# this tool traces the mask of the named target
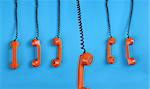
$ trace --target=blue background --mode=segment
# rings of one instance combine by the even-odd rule
[[[0,89],[77,89],[77,72],[79,56],[82,52],[80,49],[80,42],[77,19],[76,2],[75,0],[62,0],[61,13],[61,35],[63,42],[63,61],[62,65],[58,68],[53,68],[50,64],[52,59],[56,57],[57,48],[52,45],[52,39],[56,36],[57,30],[57,0],[39,0],[39,24],[40,36],[42,52],[42,63],[40,68],[33,68],[31,65],[31,61],[35,58],[34,53],[35,53],[34,49],[31,44],[32,39],[35,37],[35,4],[34,0],[19,0],[18,12],[19,26],[19,40],[20,44],[18,52],[18,60],[20,65],[17,70],[12,70],[8,67],[11,62],[11,53],[10,42],[14,39],[15,35],[15,31],[14,12],[14,5],[13,0],[0,0],[0,60],[0,78],[1,80],[0,85]],[[113,47],[112,52],[116,59],[116,63],[112,65],[107,64],[106,59],[106,47],[108,35],[106,17],[105,0],[81,0],[81,4],[83,21],[83,26],[85,34],[85,45],[88,51],[94,55],[94,61],[92,65],[85,68],[85,86],[94,89],[148,89],[149,69],[149,61],[148,63],[149,55],[149,41],[148,34],[149,36],[148,18],[149,14],[148,7],[148,0],[135,0],[134,12],[133,13],[133,18],[131,26],[131,35],[135,40],[135,44],[131,47],[131,51],[132,55],[136,59],[137,63],[135,66],[128,66],[125,57],[125,41],[127,28],[127,24],[130,7],[130,0],[110,0],[109,4],[110,12],[111,25],[112,29],[112,34],[117,40],[116,44]]]

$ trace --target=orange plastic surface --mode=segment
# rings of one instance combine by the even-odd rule
[[[78,68],[78,89],[91,89],[89,88],[85,88],[84,85],[84,66],[88,66],[91,65],[91,64],[93,60],[93,55],[89,53],[85,53],[81,55],[80,54],[80,58]]]
[[[134,43],[134,39],[132,38],[127,38],[126,41],[126,56],[128,63],[128,65],[135,65],[136,63],[135,59],[130,57],[130,54],[129,45],[132,45]]]
[[[114,38],[110,38],[108,39],[107,50],[107,60],[109,64],[114,64],[115,60],[115,59],[111,54],[111,46],[116,43],[116,39]]]
[[[19,65],[17,62],[17,49],[19,45],[19,42],[17,41],[13,41],[11,42],[12,52],[12,64],[9,66],[13,69],[17,69]]]
[[[59,67],[61,63],[62,57],[62,42],[60,38],[54,38],[53,40],[53,44],[56,46],[58,46],[58,51],[57,58],[52,61],[52,66],[55,67]]]
[[[36,47],[37,47],[37,53],[38,51],[37,56],[38,54],[37,59],[33,60],[32,62],[32,66],[35,67],[39,67],[41,63],[41,55],[40,42],[38,39],[34,39],[33,41],[32,39],[32,45]]]

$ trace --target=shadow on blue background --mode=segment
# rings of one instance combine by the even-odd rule
[[[12,70],[8,67],[11,61],[11,52],[10,43],[15,36],[15,32],[14,25],[15,27],[14,16],[14,5],[13,0],[0,0],[0,42],[1,40],[0,49],[0,77],[1,81],[0,85],[0,89],[77,89],[77,72],[79,56],[81,54],[80,45],[76,8],[76,4],[75,0],[62,0],[61,15],[61,36],[63,40],[63,62],[61,66],[57,69],[53,68],[50,64],[52,59],[56,57],[56,47],[52,45],[52,39],[56,36],[57,30],[57,0],[39,0],[39,24],[40,36],[42,52],[42,63],[40,68],[31,68],[31,61],[35,58],[34,53],[34,49],[32,46],[31,42],[35,35],[35,4],[34,0],[19,0],[18,16],[19,22],[19,40],[20,44],[18,52],[18,60],[20,65],[17,70]],[[131,36],[135,39],[135,43],[132,47],[132,56],[137,60],[137,65],[133,66],[128,66],[125,57],[125,34],[127,30],[126,27],[127,22],[130,8],[130,0],[110,0],[109,7],[110,5],[110,15],[112,31],[112,35],[117,39],[117,41],[113,48],[112,52],[116,59],[116,63],[113,65],[108,65],[106,62],[106,43],[108,35],[106,17],[105,0],[81,0],[81,5],[83,21],[83,26],[85,34],[85,45],[88,51],[94,55],[94,61],[92,65],[85,68],[85,86],[94,89],[148,89],[148,80],[149,72],[148,68],[149,52],[149,42],[148,35],[149,35],[148,18],[149,14],[148,5],[149,7],[148,0],[135,0],[135,3],[131,28]]]

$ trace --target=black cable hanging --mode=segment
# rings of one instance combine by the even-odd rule
[[[61,3],[60,5],[60,0],[57,0],[58,5],[57,6],[57,16],[58,14],[57,19],[58,20],[57,24],[58,28],[57,26],[57,37],[60,38],[60,9]]]
[[[77,16],[78,20],[79,26],[80,31],[79,29],[80,33],[80,38],[81,44],[81,48],[83,51],[84,54],[86,51],[84,43],[84,35],[82,23],[81,14],[80,4],[80,0],[76,0],[77,2],[77,10],[78,18]]]
[[[36,6],[35,14],[36,14],[35,18],[36,16],[35,20],[36,18],[36,37],[34,38],[39,39],[39,31],[38,18],[38,0],[35,0],[36,4],[35,8]]]
[[[133,11],[134,0],[131,0],[131,4],[129,17],[128,28],[127,34],[127,38],[131,37],[130,36],[130,30],[132,17]]]
[[[107,19],[108,27],[108,31],[109,37],[113,38],[112,37],[111,32],[110,20],[109,11],[108,4],[108,0],[106,0],[106,9]]]
[[[18,5],[17,0],[15,0],[15,20],[16,26],[15,24],[16,31],[16,35],[14,40],[15,42],[18,38],[18,17],[17,13],[18,15],[17,9],[18,11]]]

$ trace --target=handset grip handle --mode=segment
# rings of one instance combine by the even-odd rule
[[[32,66],[35,67],[39,67],[41,63],[41,54],[40,41],[37,39],[33,39],[32,41],[32,45],[36,47],[37,47],[37,59],[33,60],[32,62]]]
[[[12,52],[12,64],[9,66],[13,69],[17,69],[19,65],[17,61],[17,51],[19,44],[19,42],[17,41],[13,41],[11,42]]]

